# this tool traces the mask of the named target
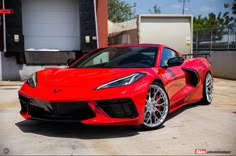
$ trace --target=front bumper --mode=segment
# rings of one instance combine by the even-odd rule
[[[58,121],[72,120],[76,121],[77,120],[82,120],[92,118],[96,116],[92,110],[88,105],[87,103],[82,101],[80,102],[52,102],[29,98],[19,94],[19,96],[21,107],[21,111],[20,111],[22,115],[26,114],[30,115],[32,119],[51,120],[51,121],[60,120]]]
[[[21,105],[21,114],[24,118],[28,119],[32,119],[52,121],[77,121],[81,122],[85,124],[102,125],[138,125],[143,123],[144,107],[146,99],[146,95],[148,88],[149,84],[144,81],[139,84],[136,84],[128,87],[123,87],[108,89],[90,91],[86,92],[86,91],[81,92],[75,88],[62,88],[62,91],[58,93],[53,93],[53,88],[49,87],[45,87],[31,88],[25,83],[19,91],[19,97]]]
[[[19,97],[21,106],[21,112],[22,116],[27,115],[28,118],[34,119],[54,121],[77,121],[88,120],[96,117],[96,116],[95,112],[109,118],[128,118],[133,119],[137,117],[138,115],[136,108],[132,100],[130,99],[120,99],[106,100],[102,100],[91,102],[84,101],[72,102],[52,102],[35,99],[26,97],[20,94],[19,93]]]

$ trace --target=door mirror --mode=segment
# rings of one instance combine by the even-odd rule
[[[184,61],[184,58],[182,57],[172,57],[174,58],[170,58],[167,63],[169,67],[170,66],[177,66],[181,65]]]
[[[76,60],[72,58],[71,58],[67,60],[67,65],[69,66]]]

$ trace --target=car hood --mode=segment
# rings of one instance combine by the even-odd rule
[[[66,68],[62,69],[58,68],[49,68],[51,69],[46,69],[38,73],[38,83],[43,83],[44,85],[56,87],[85,87],[90,88],[90,87],[94,88],[105,83],[109,82],[122,77],[132,74],[136,72],[145,72],[145,70],[144,69],[140,69],[134,68],[136,69],[128,68],[124,69],[118,68]]]

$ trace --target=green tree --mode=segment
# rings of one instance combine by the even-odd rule
[[[236,14],[236,0],[234,0],[232,6],[232,12],[235,16]]]
[[[161,14],[161,10],[160,7],[159,7],[156,5],[154,5],[153,8],[148,10],[150,12],[148,13],[155,14]]]
[[[202,31],[198,31],[198,40],[205,41],[214,41],[221,40],[224,34],[228,32],[229,30],[233,30],[233,28],[232,28],[235,24],[234,19],[231,15],[230,17],[229,11],[222,14],[221,12],[217,15],[213,13],[209,13],[207,17],[201,17],[201,15],[197,16],[199,17],[194,17],[193,22],[193,29],[196,30],[200,30]],[[227,28],[227,29],[224,28],[228,27]],[[209,30],[210,29],[212,30]],[[196,34],[196,31],[195,32]],[[196,38],[196,35],[195,36]]]
[[[213,13],[209,13],[207,17],[201,17],[201,15],[198,16],[193,18],[193,28],[194,30],[201,29],[209,29],[222,27],[226,27],[233,26],[235,22],[235,18],[231,16],[230,16],[229,12],[221,13],[221,12],[217,15]]]
[[[232,12],[234,19],[235,23],[236,21],[236,15],[235,17],[236,13],[236,0],[235,0],[231,2],[233,3],[232,4],[228,3],[224,3],[224,7],[226,8],[230,8],[232,11]]]
[[[108,0],[108,19],[111,21],[116,23],[117,22],[123,22],[130,19],[134,18],[134,11],[132,11],[132,6],[129,4],[121,0]]]

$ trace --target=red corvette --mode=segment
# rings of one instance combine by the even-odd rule
[[[213,96],[213,86],[212,69],[210,64],[206,58],[199,58],[185,59],[182,55],[171,48],[164,45],[142,44],[134,45],[121,45],[101,48],[93,51],[75,61],[68,67],[63,69],[55,68],[50,68],[39,71],[30,76],[19,91],[19,97],[21,105],[21,109],[20,114],[26,119],[31,119],[53,121],[78,121],[85,124],[104,125],[141,125],[145,128],[150,129],[154,129],[160,127],[165,121],[169,113],[185,105],[197,102],[204,104],[211,104]]]

